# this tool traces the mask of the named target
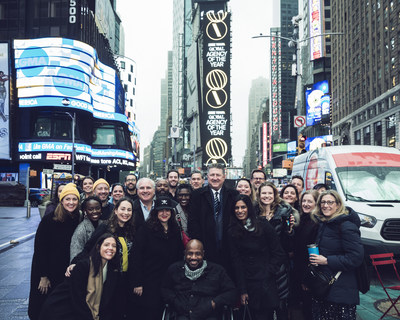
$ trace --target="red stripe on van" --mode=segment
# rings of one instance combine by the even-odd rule
[[[334,154],[332,155],[337,166],[338,167],[354,167],[359,166],[363,167],[368,166],[373,166],[396,167],[400,167],[400,154],[382,153],[346,153],[344,154]]]

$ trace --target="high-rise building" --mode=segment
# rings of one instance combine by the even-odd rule
[[[399,42],[400,26],[398,19],[400,12],[400,3],[396,1],[366,1],[356,0],[352,1],[338,0],[332,2],[332,30],[345,33],[342,36],[332,37],[332,111],[333,121],[332,125],[334,144],[353,144],[376,145],[399,147],[399,130],[400,108],[399,100],[400,86],[400,46]]]
[[[134,136],[138,134],[133,122],[129,122],[125,114],[125,93],[120,80],[119,73],[114,54],[119,54],[123,40],[119,31],[121,21],[115,10],[115,0],[85,0],[79,1],[59,0],[55,1],[35,0],[5,0],[0,2],[0,23],[1,57],[9,57],[1,67],[3,74],[1,80],[5,90],[3,126],[7,126],[7,138],[9,145],[8,155],[0,156],[0,166],[5,173],[24,173],[29,166],[34,174],[30,181],[32,187],[48,187],[52,177],[51,172],[63,171],[98,177],[106,177],[110,182],[119,181],[121,172],[135,170],[136,160],[133,148]],[[19,180],[24,183],[25,176],[19,175]],[[12,136],[8,136],[11,130]]]

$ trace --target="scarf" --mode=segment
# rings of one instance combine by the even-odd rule
[[[90,268],[87,287],[86,302],[92,314],[94,320],[99,320],[99,311],[101,298],[102,294],[103,284],[103,269],[93,278],[94,272],[94,268],[92,262],[90,258]]]
[[[206,267],[207,267],[207,263],[204,259],[202,266],[199,268],[195,270],[191,270],[185,262],[185,275],[188,279],[193,281],[198,279],[203,273]]]
[[[245,229],[250,232],[253,232],[255,229],[254,225],[252,224],[250,218],[247,218],[247,219],[244,226]]]

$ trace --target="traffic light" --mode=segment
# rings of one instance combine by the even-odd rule
[[[298,139],[298,145],[297,150],[299,155],[305,153],[306,153],[305,146],[305,142],[307,138],[307,137],[302,134],[299,134]]]

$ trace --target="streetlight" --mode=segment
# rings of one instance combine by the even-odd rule
[[[72,140],[72,147],[71,164],[71,168],[72,178],[74,181],[75,169],[74,171],[75,161],[75,131],[76,117],[76,113],[72,111],[72,115],[70,112],[63,112],[71,118],[72,122],[71,121]]]

